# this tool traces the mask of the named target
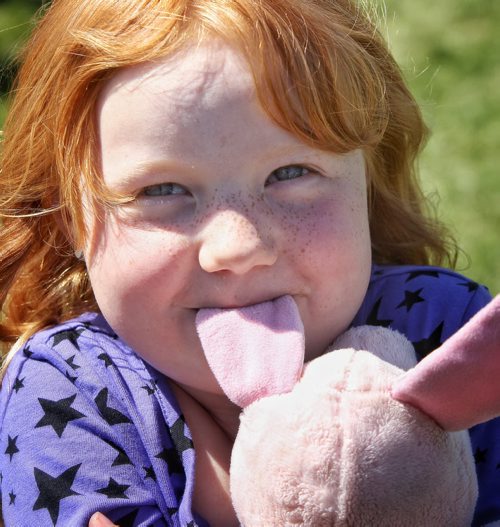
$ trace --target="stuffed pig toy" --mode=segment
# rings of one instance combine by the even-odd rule
[[[352,329],[337,339],[327,353],[303,366],[304,336],[297,307],[290,297],[236,310],[202,310],[197,317],[198,332],[210,366],[228,397],[244,408],[231,460],[231,495],[238,518],[244,527],[291,526],[467,526],[471,524],[477,493],[477,484],[469,437],[465,429],[500,414],[500,299],[499,295],[441,347],[416,365],[415,351],[405,337],[389,329],[366,326]]]

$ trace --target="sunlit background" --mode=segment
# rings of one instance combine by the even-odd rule
[[[440,217],[450,225],[463,251],[458,268],[470,277],[487,285],[493,294],[500,292],[500,41],[498,29],[500,25],[500,0],[378,0],[371,1],[379,13],[385,14],[381,27],[412,89],[422,106],[425,117],[433,132],[421,162],[421,173],[425,188],[437,204]],[[40,0],[0,0],[0,67],[1,71],[0,128],[8,107],[7,95],[16,64],[16,56],[31,28],[33,14],[46,3]]]

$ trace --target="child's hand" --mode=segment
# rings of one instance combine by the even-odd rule
[[[119,527],[111,522],[110,520],[101,513],[97,512],[90,518],[89,525],[88,527]]]

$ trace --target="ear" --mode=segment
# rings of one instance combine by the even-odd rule
[[[434,419],[446,430],[461,430],[491,419],[500,415],[500,295],[497,296],[439,348],[426,357],[417,365],[396,381],[392,389],[392,395],[396,400],[413,405]]]

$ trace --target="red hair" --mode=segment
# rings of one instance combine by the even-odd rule
[[[189,42],[214,34],[238,47],[250,63],[262,107],[278,124],[318,148],[341,153],[360,148],[364,150],[368,175],[370,219],[373,256],[376,263],[413,264],[454,262],[454,246],[438,223],[430,218],[414,169],[416,157],[426,139],[427,130],[416,105],[388,48],[368,17],[353,0],[85,0],[55,0],[35,30],[25,52],[5,127],[0,182],[0,215],[3,219],[0,234],[0,296],[2,308],[0,340],[7,344],[24,339],[37,330],[90,310],[98,310],[84,264],[74,256],[74,249],[82,246],[86,237],[81,204],[81,187],[98,201],[109,205],[118,197],[109,195],[100,178],[96,137],[95,104],[104,81],[120,68],[165,57]]]

